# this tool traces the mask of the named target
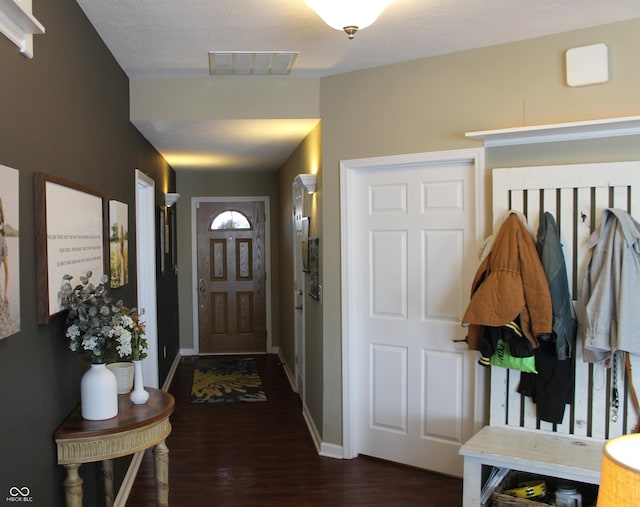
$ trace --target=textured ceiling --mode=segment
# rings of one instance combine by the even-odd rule
[[[330,28],[300,0],[76,0],[130,79],[147,78],[200,77],[209,76],[208,51],[292,51],[300,52],[290,77],[318,77],[556,33],[640,17],[640,0],[395,0],[372,26],[358,32],[354,40],[349,41],[345,34]],[[292,140],[283,141],[281,153],[274,158],[274,142],[261,143],[253,138],[254,156],[258,161],[260,144],[271,149],[269,161],[288,156]],[[182,124],[173,129],[172,144],[178,145],[189,137],[188,125]],[[242,148],[242,131],[236,129],[232,152]],[[163,153],[161,141],[149,138],[149,131],[146,136]],[[222,122],[211,121],[211,128],[223,127]],[[211,151],[224,150],[213,143]],[[164,131],[165,143],[170,134]],[[225,155],[220,151],[211,155]],[[181,164],[172,164],[179,170]]]

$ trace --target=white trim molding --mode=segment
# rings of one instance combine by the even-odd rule
[[[138,169],[135,169],[135,202],[136,224],[137,298],[137,308],[144,312],[144,318],[146,325],[146,334],[148,343],[147,356],[144,360],[143,374],[145,385],[157,388],[159,384],[158,357],[157,293],[156,264],[155,193],[155,181],[150,177]]]

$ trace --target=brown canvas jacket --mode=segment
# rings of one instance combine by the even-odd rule
[[[479,326],[504,326],[519,316],[524,333],[534,348],[538,347],[537,337],[549,334],[552,330],[552,309],[550,293],[546,277],[531,234],[516,214],[510,214],[501,227],[494,241],[490,252],[481,263],[472,284],[471,299],[462,320],[462,325],[470,327],[468,337],[469,349],[479,350]]]

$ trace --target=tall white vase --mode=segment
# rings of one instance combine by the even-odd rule
[[[115,417],[118,413],[118,404],[117,383],[115,375],[106,366],[106,364],[91,364],[90,368],[86,371],[81,380],[81,411],[83,419],[92,420],[103,420]]]
[[[144,389],[144,384],[142,366],[142,360],[134,360],[134,385],[133,389],[130,394],[130,398],[133,404],[143,404],[147,402],[149,397],[149,393]]]

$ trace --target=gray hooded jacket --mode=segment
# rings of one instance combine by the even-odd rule
[[[591,235],[588,243],[589,253],[577,306],[578,326],[578,340],[582,340],[584,351],[584,360],[588,362],[599,362],[610,358],[615,351],[621,350],[636,354],[640,353],[640,336],[638,322],[640,311],[640,225],[626,211],[611,208],[603,211],[600,227]]]

